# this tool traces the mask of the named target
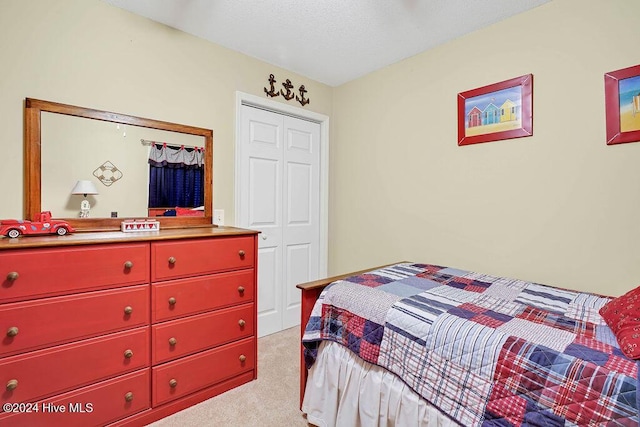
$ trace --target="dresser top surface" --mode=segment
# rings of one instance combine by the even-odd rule
[[[0,251],[4,250],[30,248],[45,247],[73,246],[90,244],[113,243],[142,242],[195,238],[218,237],[245,235],[256,235],[259,231],[233,227],[219,226],[217,227],[200,227],[177,229],[167,229],[150,232],[139,232],[127,233],[119,231],[99,232],[79,232],[62,236],[53,235],[23,236],[16,238],[0,237]]]

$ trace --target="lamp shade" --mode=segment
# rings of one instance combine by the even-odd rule
[[[98,192],[93,182],[88,180],[79,180],[74,187],[71,194],[95,195],[99,193]]]

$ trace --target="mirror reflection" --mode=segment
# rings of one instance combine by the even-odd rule
[[[91,207],[84,214],[92,218],[117,218],[171,215],[176,207],[186,209],[181,213],[196,216],[204,216],[203,206],[203,157],[200,149],[205,146],[205,138],[200,136],[53,113],[43,111],[41,115],[41,209],[52,211],[56,217],[77,218],[83,215],[83,208]],[[150,199],[150,153],[154,167],[169,162],[188,166],[181,172],[170,166],[163,173],[160,167],[154,169],[152,187],[155,191]],[[74,187],[85,181],[92,182],[97,194],[72,194]]]
[[[25,219],[37,218],[43,210],[50,210],[55,218],[63,219],[78,231],[111,231],[120,230],[123,219],[148,217],[148,152],[150,145],[141,143],[141,139],[184,145],[200,146],[204,140],[203,169],[204,214],[191,215],[179,214],[174,217],[155,217],[162,228],[211,227],[213,199],[212,183],[213,147],[213,131],[209,129],[31,98],[26,98],[24,106],[25,124],[24,155],[25,183],[24,187]],[[80,135],[76,134],[77,122],[80,129],[87,127]],[[114,151],[102,151],[105,147],[114,147]],[[47,188],[43,195],[42,182]],[[135,211],[130,211],[130,206],[136,206]],[[51,122],[64,121],[50,126]],[[137,158],[140,149],[143,157]],[[93,207],[97,216],[92,217]]]

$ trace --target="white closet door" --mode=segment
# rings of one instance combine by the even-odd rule
[[[320,125],[315,123],[247,106],[242,106],[239,155],[240,171],[240,226],[260,230],[258,257],[258,336],[264,336],[300,323],[300,291],[294,286],[299,283],[317,279],[319,267],[320,220],[319,191],[319,159]]]
[[[320,218],[319,191],[320,170],[319,152],[320,130],[319,124],[295,118],[284,116],[284,176],[283,237],[284,275],[285,285],[283,298],[284,306],[283,329],[300,324],[301,291],[294,286],[300,283],[318,279],[319,267]]]

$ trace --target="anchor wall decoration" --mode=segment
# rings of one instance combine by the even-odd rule
[[[298,89],[300,96],[296,95],[292,90],[294,86],[290,80],[291,79],[286,79],[282,85],[286,91],[286,92],[281,89],[278,91],[276,91],[275,86],[276,80],[274,75],[270,74],[268,79],[270,86],[270,88],[265,87],[263,88],[266,95],[270,97],[276,97],[282,95],[285,100],[290,100],[294,98],[303,106],[304,106],[310,103],[310,98],[305,98],[305,94],[308,92],[303,84]]]
[[[286,93],[283,92],[281,88],[280,93],[287,100],[291,100],[295,95],[291,90],[294,86],[289,79],[286,79],[285,83],[282,83],[283,87],[286,89]]]
[[[275,89],[274,85],[276,82],[275,78],[273,74],[270,74],[268,80],[270,84],[270,88],[269,92],[265,86],[264,91],[267,95],[268,96],[272,97],[276,97],[280,95],[280,93],[275,91]]]
[[[307,98],[306,100],[304,96],[304,95],[307,91],[304,85],[301,85],[299,89],[300,95],[300,97],[299,98],[296,94],[296,100],[303,106],[309,103],[311,101]]]

